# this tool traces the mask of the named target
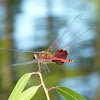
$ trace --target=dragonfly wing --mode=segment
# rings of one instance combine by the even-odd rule
[[[76,16],[69,24],[66,28],[64,32],[54,41],[48,49],[47,51],[50,51],[48,52],[52,51],[58,46],[61,39],[65,34],[67,34],[68,29],[74,26],[74,23],[78,22],[75,20],[82,14],[80,14]]]
[[[28,51],[24,50],[20,50],[10,49],[4,48],[0,48],[2,50],[8,50],[18,52],[25,52],[32,53],[36,53],[36,51],[30,51],[26,50]]]
[[[67,50],[63,51],[65,50],[62,49],[58,50],[54,53],[52,54],[56,57],[66,59],[68,55]],[[63,62],[59,60],[53,60],[51,61],[55,62],[60,65],[64,63],[65,62]]]
[[[71,41],[66,45],[59,49],[67,50],[68,53],[72,52],[74,49],[74,48],[79,47],[79,46],[86,38],[88,34],[87,31],[88,33],[91,29],[92,31],[92,28],[89,28],[77,36]],[[88,35],[88,37],[89,37],[89,36]]]
[[[18,66],[27,64],[31,64],[37,62],[36,60],[31,60],[33,61],[21,62],[23,63],[12,64],[12,66]]]

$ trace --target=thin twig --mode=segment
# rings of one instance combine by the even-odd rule
[[[42,75],[39,71],[40,80],[41,78],[41,83],[43,87],[47,97],[47,100],[50,100],[50,96],[49,95],[48,90],[45,86],[42,76]]]
[[[50,87],[52,88],[48,89],[48,92],[53,89],[56,89],[56,87]]]
[[[41,72],[33,72],[33,74],[38,74],[40,77],[41,81],[41,85],[42,85],[47,97],[47,100],[50,100],[50,97],[48,92],[49,92],[44,83],[43,78]]]

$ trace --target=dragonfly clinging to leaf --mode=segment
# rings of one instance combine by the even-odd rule
[[[54,49],[58,46],[61,39],[66,33],[67,33],[69,26],[70,28],[73,23],[80,15],[79,15],[75,17],[68,26],[62,34],[56,39],[46,51],[40,51],[42,52],[38,51],[22,51],[25,52],[29,52],[33,53],[34,60],[22,63],[14,64],[12,65],[14,66],[26,64],[30,64],[36,62],[38,62],[39,70],[40,71],[41,71],[40,64],[46,67],[47,69],[47,64],[50,63],[55,63],[61,65],[65,62],[72,63],[76,62],[74,61],[76,60],[68,59],[67,58],[67,57],[69,53],[67,49],[65,48],[68,46],[72,44],[74,45],[76,40],[85,33],[92,28],[89,28],[80,34],[76,38],[66,45],[62,47],[58,50],[56,52],[52,53]],[[9,50],[15,51],[19,51],[20,50],[16,50],[10,49],[0,48],[0,49]],[[49,72],[49,69],[48,70]]]

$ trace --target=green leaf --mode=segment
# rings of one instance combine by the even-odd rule
[[[86,99],[76,92],[68,88],[61,86],[57,86],[56,89],[62,96],[68,100],[86,100]]]
[[[19,95],[15,100],[30,100],[35,94],[40,86],[35,86],[31,87],[26,90]]]
[[[32,74],[33,73],[28,73],[24,75],[19,79],[19,80],[13,90],[8,100],[15,100],[16,97],[22,92],[28,81]]]

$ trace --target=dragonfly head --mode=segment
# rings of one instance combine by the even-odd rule
[[[34,56],[33,54],[34,59],[38,59],[39,55],[39,53],[34,53]]]

